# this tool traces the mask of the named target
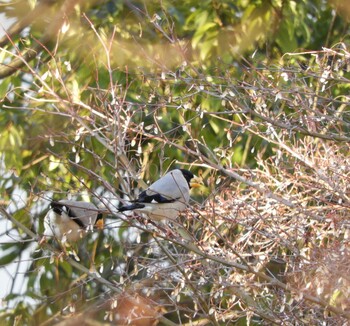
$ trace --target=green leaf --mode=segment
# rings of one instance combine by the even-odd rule
[[[3,99],[6,95],[8,91],[10,83],[11,83],[11,79],[9,77],[8,79],[4,79],[0,81],[0,100]]]
[[[209,122],[210,125],[215,133],[216,134],[218,134],[220,131],[220,126],[214,119],[210,119]]]
[[[279,31],[278,35],[276,39],[276,43],[281,47],[282,52],[291,52],[295,50],[298,46],[293,22],[289,20],[284,20],[281,25]]]

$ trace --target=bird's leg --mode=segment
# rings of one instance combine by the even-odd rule
[[[175,236],[174,232],[170,229],[168,225],[164,225],[164,227],[159,224],[160,223],[155,223],[155,222],[149,219],[148,218],[148,222],[154,226],[158,229],[165,234],[165,237],[169,237],[174,238]]]
[[[169,227],[169,225],[166,230],[166,237],[173,238],[175,238],[175,234]]]
[[[145,225],[148,223],[145,223],[145,219],[140,215],[136,214],[135,217],[136,221],[137,221],[141,224]]]
[[[157,229],[164,233],[166,237],[174,237],[175,235],[172,230],[168,227],[164,227],[150,219],[149,218],[145,219],[142,215],[136,214],[132,217],[141,224],[147,226],[147,224],[151,224],[152,225]]]
[[[60,261],[65,257],[66,257],[68,256],[66,251],[64,250],[60,251],[60,252],[57,256],[57,260]]]
[[[38,243],[40,247],[41,246],[46,243],[47,243],[47,238],[44,234],[44,237],[43,235]]]
[[[157,228],[158,228],[160,227],[156,224],[158,223],[156,223],[150,219],[146,219],[146,224],[149,224],[147,223],[151,224]]]
[[[125,215],[128,219],[130,221],[135,220],[141,224],[145,225],[143,224],[145,224],[144,218],[140,215],[135,212],[134,211],[132,215]]]

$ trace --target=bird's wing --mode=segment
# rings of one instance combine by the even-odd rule
[[[149,202],[155,201],[159,203],[167,203],[182,199],[183,200],[187,201],[189,197],[189,189],[188,184],[181,171],[179,170],[174,170],[169,172],[161,178],[152,184],[148,189],[141,193],[139,197],[140,201]]]
[[[70,219],[76,223],[79,227],[84,228],[85,226],[83,222],[80,219],[74,212],[69,205],[68,205],[61,201],[52,201],[51,203],[51,207],[55,213],[61,216],[64,213],[66,213]]]
[[[61,215],[64,211],[70,218],[82,228],[84,228],[90,225],[94,225],[97,219],[99,219],[99,213],[95,205],[91,203],[87,202],[76,201],[64,200],[56,201],[51,202],[51,206],[55,212]]]
[[[175,201],[180,198],[168,198],[159,193],[153,193],[153,192],[149,190],[144,190],[146,191],[141,192],[137,200],[136,200],[132,202],[143,203],[170,203]]]

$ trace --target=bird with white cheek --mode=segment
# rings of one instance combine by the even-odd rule
[[[101,211],[92,203],[88,202],[67,200],[61,200],[59,201],[52,201],[50,205],[51,208],[44,218],[44,237],[42,241],[46,240],[47,237],[52,237],[59,241],[63,244],[75,242],[84,236],[96,226],[100,228],[103,224]]]
[[[194,176],[192,172],[184,169],[174,169],[166,174],[143,191],[136,200],[132,201],[130,205],[124,205],[118,208],[118,212],[131,211],[145,214],[149,219],[154,221],[171,220],[175,220],[180,213],[188,207],[190,196],[190,189],[198,187],[203,184],[201,179]]]

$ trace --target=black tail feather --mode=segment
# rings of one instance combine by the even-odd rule
[[[144,208],[145,206],[144,204],[136,203],[133,204],[119,207],[118,211],[121,212],[132,210]]]

